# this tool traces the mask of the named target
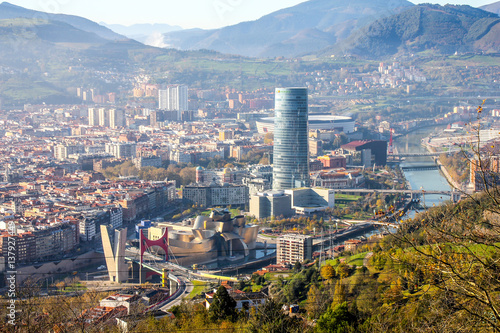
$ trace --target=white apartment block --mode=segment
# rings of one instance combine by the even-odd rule
[[[79,230],[80,240],[84,242],[90,241],[93,240],[96,234],[96,230],[95,219],[91,218],[84,218],[79,221]]]
[[[116,157],[117,158],[135,158],[136,156],[136,149],[137,145],[134,143],[106,143],[105,148],[105,152],[110,154]]]
[[[105,127],[109,127],[109,113],[107,109],[105,108],[99,108],[98,111],[99,122],[99,126]]]
[[[99,126],[99,113],[97,108],[89,108],[88,111],[88,124],[91,126]]]
[[[122,127],[124,127],[126,123],[125,112],[123,109],[110,109],[108,110],[109,116],[108,114],[109,120],[109,127],[114,129]]]
[[[81,154],[85,153],[85,148],[84,146],[76,145],[71,145],[59,144],[54,147],[54,157],[58,160],[64,160],[68,159],[68,156],[74,154]]]
[[[310,236],[295,234],[287,234],[279,237],[277,244],[277,264],[288,264],[292,265],[298,262],[303,262],[307,259],[312,259],[313,247],[313,238]]]
[[[206,207],[216,207],[218,206],[225,207],[230,205],[243,207],[248,204],[249,200],[248,191],[248,187],[241,185],[231,185],[227,184],[223,186],[218,185],[212,186],[200,186],[192,185],[183,187],[183,199],[193,204],[197,204]]]
[[[121,207],[115,207],[110,209],[110,224],[112,225],[113,229],[117,229],[122,227],[123,223],[123,211]]]
[[[163,110],[172,111],[178,111],[177,121],[181,119],[181,111],[188,111],[188,87],[185,85],[173,85],[166,88],[168,89],[159,90],[159,109]]]

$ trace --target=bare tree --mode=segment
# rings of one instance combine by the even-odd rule
[[[429,284],[433,290],[438,290],[440,295],[446,295],[446,308],[450,310],[450,317],[478,331],[500,331],[500,196],[499,187],[497,186],[498,168],[495,145],[484,146],[481,142],[481,116],[484,103],[477,108],[477,122],[471,125],[475,138],[469,145],[469,150],[464,152],[473,167],[471,168],[482,185],[482,192],[477,194],[469,194],[462,192],[465,198],[458,204],[449,204],[432,209],[408,222],[402,223],[398,232],[394,234],[397,244],[405,249],[394,254],[392,259],[397,262],[402,277],[419,270],[421,275],[406,282],[419,285]]]

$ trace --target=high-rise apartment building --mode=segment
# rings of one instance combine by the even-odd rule
[[[181,120],[181,116],[182,112],[188,110],[188,87],[185,85],[172,85],[163,90],[159,90],[159,109],[163,110],[172,111],[177,111],[177,120]]]
[[[234,207],[245,207],[249,203],[248,187],[243,185],[227,184],[222,185],[211,185],[205,186],[191,185],[183,187],[182,193],[183,195],[183,199],[187,202],[201,206],[208,207],[216,207],[218,206],[225,207],[230,205]]]
[[[105,108],[99,108],[98,111],[99,122],[99,126],[105,127],[109,127],[109,113],[107,109]]]
[[[122,109],[93,108],[92,108],[88,108],[88,124],[91,126],[98,126],[115,128],[124,127],[126,123],[125,115],[125,111]]]
[[[126,126],[125,125],[125,111],[122,109],[111,109],[107,112],[109,112],[109,127],[114,129],[118,128]]]
[[[59,144],[54,147],[54,157],[58,160],[63,160],[68,159],[69,155],[74,154],[84,154],[85,152],[85,146],[79,145],[73,145]]]
[[[99,126],[99,113],[97,108],[89,108],[88,111],[88,124],[91,126]]]
[[[15,260],[15,263],[34,261],[36,257],[36,244],[35,235],[30,232],[21,233],[14,235],[12,235],[6,232],[2,232],[0,235],[0,256],[3,256],[4,258],[11,257]],[[15,242],[14,250],[9,249]]]
[[[273,176],[273,189],[280,190],[297,188],[309,186],[309,166],[308,143],[308,97],[307,88],[276,88],[275,95],[274,151]]]
[[[105,148],[105,152],[110,154],[116,157],[117,158],[135,158],[136,156],[136,149],[137,145],[134,143],[106,143]]]
[[[286,234],[279,237],[277,244],[277,264],[289,264],[293,265],[297,262],[303,262],[307,259],[312,259],[313,247],[313,238],[310,236],[295,234]]]

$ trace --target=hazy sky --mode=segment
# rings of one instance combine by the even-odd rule
[[[23,7],[46,12],[70,14],[81,16],[97,22],[115,23],[127,25],[138,23],[166,23],[172,25],[178,25],[184,28],[198,27],[203,28],[215,28],[234,24],[244,21],[254,20],[264,15],[279,9],[289,7],[305,1],[303,0],[138,0],[25,0],[8,0],[6,1]],[[448,3],[461,4],[466,4],[476,7],[492,3],[497,0],[452,0],[436,1],[428,0],[426,1],[410,1],[414,3],[437,3],[444,4]]]

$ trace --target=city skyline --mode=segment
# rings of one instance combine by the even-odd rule
[[[195,28],[214,29],[235,24],[246,21],[251,21],[281,9],[294,6],[305,1],[301,0],[276,0],[271,2],[262,0],[247,1],[239,0],[219,0],[209,1],[195,0],[180,2],[147,0],[140,3],[108,1],[106,2],[91,0],[84,2],[61,0],[47,2],[39,0],[11,0],[10,3],[30,9],[46,12],[81,16],[99,23],[128,25],[147,23],[159,23],[179,26],[185,29]],[[491,0],[452,1],[453,4],[462,4],[477,7],[493,3]],[[429,3],[429,1],[413,0],[413,4]],[[450,2],[441,0],[431,2],[443,5]]]

